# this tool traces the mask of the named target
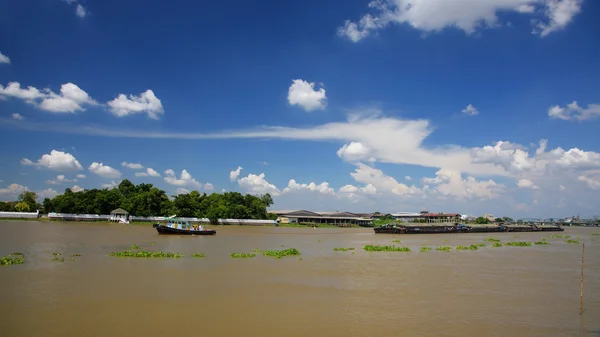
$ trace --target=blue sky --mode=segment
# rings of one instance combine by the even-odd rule
[[[12,200],[25,188],[49,197],[71,189],[107,187],[126,178],[136,183],[150,182],[172,194],[187,190],[273,193],[276,209],[375,211],[437,211],[529,217],[589,216],[598,214],[600,203],[600,149],[598,132],[600,72],[600,26],[595,22],[600,4],[589,0],[490,0],[485,2],[425,0],[262,2],[166,1],[60,0],[0,1],[0,141],[0,200]]]

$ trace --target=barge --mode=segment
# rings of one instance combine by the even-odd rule
[[[153,224],[153,228],[155,228],[159,234],[168,234],[191,235],[217,235],[215,230],[204,229],[202,225],[192,225],[189,221],[181,219],[173,218],[167,218],[165,224],[157,223]]]
[[[469,225],[454,223],[442,223],[420,224],[392,224],[390,223],[374,228],[374,232],[380,234],[425,234],[448,233],[487,233],[510,232],[527,232],[550,231],[565,231],[560,225],[513,224],[507,225],[502,224],[480,225]]]

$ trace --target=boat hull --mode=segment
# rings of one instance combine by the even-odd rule
[[[407,226],[400,225],[393,227],[387,227],[385,226],[374,228],[374,232],[378,234],[420,234],[465,233],[491,233],[514,232],[527,232],[550,231],[564,231],[564,228],[557,226],[530,226],[526,225],[510,226],[466,226],[462,225],[434,226],[415,226],[411,225]]]
[[[202,229],[204,230],[188,230],[168,227],[160,224],[155,224],[152,226],[156,229],[159,234],[182,235],[216,235],[216,231],[214,230]]]

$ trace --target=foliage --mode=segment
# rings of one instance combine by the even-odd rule
[[[392,245],[393,246],[385,245],[387,246],[375,245],[365,245],[363,249],[366,251],[378,251],[399,252],[410,252],[410,249],[407,247],[396,246]]]
[[[279,258],[287,256],[300,255],[300,253],[297,249],[293,248],[288,248],[290,249],[280,250],[266,250],[261,253],[265,256],[271,256],[279,259]]]
[[[486,218],[482,216],[481,216],[475,219],[475,221],[476,224],[488,224],[490,223],[489,219]]]
[[[135,244],[134,243],[131,247],[132,250],[135,250],[139,249],[139,246]]]
[[[460,245],[455,248],[458,250],[476,250],[480,247],[477,245],[472,245],[466,246]]]
[[[566,243],[573,244],[578,244],[581,242],[577,240],[567,239],[569,240],[565,240]]]
[[[112,252],[109,256],[122,257],[127,257],[146,258],[150,257],[155,258],[180,258],[185,255],[181,253],[161,252],[152,252],[140,250],[137,251],[127,250],[122,252]]]
[[[256,254],[252,253],[235,253],[235,252],[231,254],[232,259],[233,258],[254,258]]]
[[[442,251],[449,252],[452,248],[453,247],[447,246],[437,246],[436,249],[438,251]]]
[[[505,243],[505,245],[510,246],[529,247],[532,246],[531,242],[523,241],[512,241],[514,242],[509,242]]]
[[[548,238],[564,238],[564,236],[562,235],[549,235]]]
[[[495,238],[492,237],[484,239],[484,241],[489,242],[499,242],[502,240]]]
[[[502,247],[503,245],[502,243],[498,242],[494,242],[492,246],[493,247]]]
[[[337,251],[348,251],[356,249],[354,248],[335,248],[332,250]]]
[[[206,256],[206,254],[204,253],[195,253],[190,255],[192,256],[190,257],[199,258],[205,258]]]
[[[421,246],[420,251],[420,252],[424,252],[431,251],[432,249],[432,248],[425,246]]]
[[[166,192],[150,184],[143,183],[135,185],[125,178],[115,189],[94,189],[75,192],[67,188],[64,194],[59,195],[52,199],[45,199],[43,203],[44,212],[51,212],[81,214],[109,214],[113,209],[121,208],[136,216],[167,216],[175,214],[181,217],[190,217],[209,218],[214,224],[219,219],[229,218],[240,219],[266,219],[273,216],[267,214],[266,209],[273,204],[272,197],[268,194],[257,196],[235,192],[227,192],[222,194],[214,193],[209,195],[195,191],[185,194],[174,195],[172,200],[167,196]]]
[[[24,254],[20,253],[13,253],[6,256],[3,256],[0,260],[0,266],[5,266],[17,264],[23,264],[25,259],[25,258]]]
[[[542,241],[537,241],[536,240],[535,245],[549,245],[550,243],[545,240],[540,240]]]
[[[30,212],[31,209],[27,203],[23,202],[20,202],[16,204],[15,207],[14,206],[16,212]]]

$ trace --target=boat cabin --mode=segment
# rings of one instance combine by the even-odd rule
[[[180,229],[187,230],[203,230],[203,227],[200,225],[194,225],[189,222],[190,221],[179,219],[167,219],[166,222],[166,226],[170,228]]]

